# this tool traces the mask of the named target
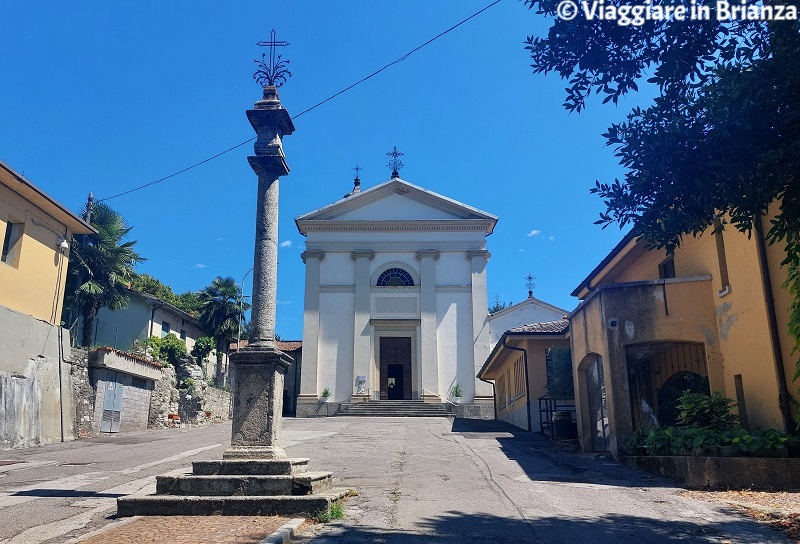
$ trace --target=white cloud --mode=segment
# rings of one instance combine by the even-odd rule
[[[518,250],[519,253],[524,253],[525,251],[525,250],[521,248],[519,249]]]
[[[280,245],[281,248],[287,248],[292,246],[292,242],[291,240],[288,240],[281,242]]]
[[[552,242],[553,241],[555,240],[555,237],[553,236],[549,236],[548,240]]]
[[[533,229],[535,230],[531,230],[526,236],[530,237],[535,236],[541,234],[541,230],[539,230]]]
[[[291,300],[278,300],[276,301],[278,305],[291,304],[295,303]]]
[[[203,269],[207,268],[207,265],[202,263],[198,263],[193,266],[193,268],[198,269]]]

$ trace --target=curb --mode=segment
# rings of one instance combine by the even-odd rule
[[[270,535],[261,540],[258,544],[284,544],[289,543],[294,535],[296,530],[306,521],[305,518],[293,518],[280,527]]]

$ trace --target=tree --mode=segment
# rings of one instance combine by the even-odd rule
[[[99,234],[86,237],[83,243],[73,243],[69,267],[69,273],[71,294],[70,301],[77,307],[82,319],[82,333],[81,344],[86,347],[92,344],[95,319],[99,310],[104,307],[115,310],[126,307],[129,301],[124,289],[135,277],[135,265],[145,260],[134,249],[135,241],[126,240],[133,227],[127,225],[124,217],[102,202],[96,202],[92,208],[91,223]]]
[[[237,336],[241,319],[245,310],[249,309],[250,305],[243,301],[240,288],[232,277],[223,278],[218,276],[213,282],[198,293],[198,297],[201,303],[199,320],[204,331],[214,339],[216,346],[216,356],[217,360],[216,379],[217,383],[222,383],[222,355],[227,352],[230,344]]]
[[[204,360],[213,350],[215,346],[215,342],[213,338],[204,336],[197,339],[190,354],[195,358],[196,363],[205,369]]]
[[[491,305],[488,309],[489,314],[493,314],[497,312],[501,311],[505,309],[510,305],[503,301],[500,301],[499,294],[496,293],[495,297]]]
[[[141,293],[151,295],[180,309],[191,315],[198,315],[201,304],[197,294],[189,291],[180,295],[176,295],[170,286],[165,284],[159,280],[146,273],[137,275],[133,280],[131,286],[135,290]]]
[[[785,242],[788,277],[785,286],[793,295],[789,330],[800,346],[800,118],[800,27],[797,21],[716,20],[716,7],[710,3],[711,15],[707,20],[677,21],[648,21],[642,26],[619,26],[616,21],[587,20],[581,16],[570,22],[556,20],[546,38],[528,37],[526,41],[535,74],[555,72],[569,81],[565,109],[580,112],[591,94],[604,93],[606,103],[635,90],[646,74],[661,92],[650,107],[631,111],[624,122],[613,124],[604,136],[627,171],[623,180],[595,183],[591,191],[603,198],[606,207],[597,224],[628,226],[651,245],[672,252],[686,235],[699,236],[710,228],[724,228],[726,223],[749,235],[763,236],[769,243]],[[526,0],[527,7],[545,15],[555,15],[556,0]],[[787,429],[791,424],[790,395],[782,383],[780,403]],[[606,5],[621,6],[626,0],[606,0]],[[771,217],[766,234],[762,233],[764,217]],[[797,12],[797,0],[785,3]],[[659,0],[651,5],[667,4]]]

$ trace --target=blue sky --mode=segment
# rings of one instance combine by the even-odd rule
[[[284,52],[294,76],[279,91],[288,113],[296,114],[390,62],[488,4],[488,0],[293,2],[218,2],[173,0],[166,2],[5,2],[0,8],[5,30],[0,36],[0,59],[4,83],[0,89],[0,159],[77,213],[90,191],[101,199],[168,175],[254,136],[244,113],[261,95],[252,77],[259,40],[268,39],[271,28],[291,44]],[[490,299],[518,302],[526,296],[525,274],[535,275],[536,297],[570,310],[577,304],[569,294],[622,236],[617,228],[602,230],[594,224],[603,203],[588,191],[596,179],[609,180],[624,174],[600,134],[613,122],[621,120],[632,105],[647,105],[648,90],[617,107],[595,100],[583,114],[568,114],[563,108],[565,82],[554,76],[533,75],[523,42],[527,35],[544,35],[551,22],[528,10],[520,0],[506,0],[351,91],[295,120],[296,132],[283,140],[291,174],[281,179],[278,333],[285,338],[301,338],[304,267],[300,255],[305,244],[292,219],[336,200],[352,188],[353,166],[360,164],[363,189],[390,179],[386,153],[394,146],[404,153],[402,179],[500,216],[500,221],[487,243],[492,255],[488,271]],[[253,147],[249,144],[166,182],[106,202],[129,220],[139,252],[149,260],[137,269],[161,279],[178,293],[202,288],[219,275],[241,279],[252,266],[256,179],[246,160]]]

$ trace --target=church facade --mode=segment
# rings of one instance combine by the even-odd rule
[[[486,267],[490,256],[486,248],[486,236],[492,233],[497,220],[495,216],[395,178],[364,191],[356,190],[341,200],[296,218],[298,229],[307,239],[303,259],[306,265],[302,367],[297,416],[315,415],[327,399],[324,413],[331,413],[331,404],[379,399],[401,399],[440,402],[451,397],[456,384],[461,393],[461,413],[470,417],[494,418],[491,385],[475,377],[490,352]],[[331,396],[322,398],[326,388]]]

